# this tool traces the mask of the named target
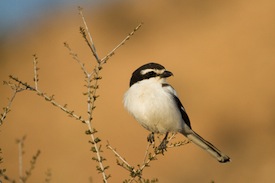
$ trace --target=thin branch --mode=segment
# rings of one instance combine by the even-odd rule
[[[2,149],[0,147],[0,164],[3,163],[3,159],[1,155],[2,153]],[[0,168],[0,170],[1,170],[1,169]]]
[[[13,101],[14,101],[15,98],[17,93],[19,93],[15,90],[13,90],[13,93],[11,99],[10,98],[8,105],[5,107],[3,109],[4,112],[1,114],[0,123],[0,127],[3,123],[3,122],[5,119],[7,115],[10,111],[11,106]]]
[[[123,45],[125,44],[125,42],[129,40],[135,33],[135,32],[139,30],[143,24],[144,23],[140,23],[130,34],[129,32],[129,35],[124,39],[112,50],[103,58],[101,60],[101,62],[100,60],[101,65],[107,62],[108,59],[109,61],[109,58],[115,54],[115,51]]]
[[[133,169],[133,167],[119,154],[114,148],[113,149],[109,143],[105,146],[112,151],[115,155],[117,157],[125,164],[130,168]]]
[[[24,147],[24,142],[26,138],[26,136],[23,136],[21,139],[17,139],[16,142],[18,145],[18,156],[19,160],[18,158],[19,168],[19,180],[21,183],[25,182],[23,180],[23,163]]]
[[[4,120],[6,119],[7,115],[11,110],[11,106],[17,94],[18,93],[26,89],[24,88],[22,88],[20,83],[16,84],[13,84],[9,82],[4,81],[5,86],[6,85],[9,85],[13,91],[13,93],[10,99],[9,98],[9,102],[7,106],[3,108],[3,111],[5,112],[1,113],[0,123],[0,127],[2,125]]]
[[[36,92],[37,95],[42,97],[47,101],[49,102],[54,106],[60,109],[65,112],[71,117],[75,118],[77,120],[81,121],[82,123],[86,123],[86,122],[81,116],[74,114],[76,113],[72,110],[70,110],[67,108],[67,104],[63,105],[61,105],[54,100],[54,95],[50,96],[47,95],[47,94],[35,89],[35,88],[27,83],[24,83],[17,78],[13,76],[10,76],[10,80],[11,79],[20,84],[23,85],[25,90],[28,90]]]
[[[49,169],[48,169],[45,174],[46,176],[44,182],[46,183],[50,183],[51,182],[52,174],[51,170]]]
[[[87,82],[87,90],[88,112],[88,119],[86,123],[90,132],[94,131],[93,130],[92,125],[93,113],[92,113],[95,108],[95,102],[98,97],[96,94],[98,87],[98,80],[102,78],[99,75],[100,70],[102,69],[102,65],[105,64],[108,59],[113,55],[114,55],[114,52],[128,40],[129,40],[132,35],[141,27],[141,24],[133,31],[117,46],[106,56],[102,59],[100,60],[96,51],[95,45],[91,35],[89,29],[82,11],[82,8],[79,7],[79,14],[80,14],[85,27],[85,29],[81,27],[80,31],[95,58],[97,62],[97,64],[92,72],[92,73],[89,74],[86,70],[83,64],[80,64],[86,76]],[[100,155],[100,151],[97,145],[97,142],[93,132],[90,135],[92,139],[93,148],[94,148],[93,152],[95,152],[96,156],[95,160],[97,160],[99,164],[99,166],[98,170],[102,170],[99,172],[101,172],[103,177],[103,181],[106,182],[108,177],[105,173],[105,171],[106,167],[104,167],[102,162],[102,158]],[[73,54],[74,59],[76,59],[80,63],[78,57],[77,59],[75,54]],[[86,32],[87,32],[89,39],[89,41],[87,37]],[[94,81],[93,85],[92,81]]]
[[[91,87],[92,89],[91,79],[92,81],[91,77],[92,75],[87,74],[87,91],[88,89],[87,94],[87,101],[88,107],[87,105],[88,120],[87,122],[91,124],[92,118],[92,111],[93,109],[91,104],[93,101],[93,106],[94,104],[95,99],[92,99],[92,95],[93,95],[92,91]],[[94,91],[96,90],[95,88]]]
[[[90,75],[92,75],[99,71],[100,70],[101,70],[103,65],[114,55],[116,50],[126,43],[135,33],[136,32],[140,29],[143,24],[144,23],[140,23],[137,27],[122,40],[119,44],[104,57],[98,62],[98,64]]]
[[[88,27],[84,16],[82,10],[82,8],[80,7],[78,7],[79,13],[81,17],[85,27],[85,29],[88,34],[90,41],[90,43],[86,37],[85,31],[83,30],[81,30],[81,32],[83,36],[88,44],[92,52],[98,63],[100,63],[100,60],[97,54],[94,42],[93,41],[93,40]]]
[[[12,179],[7,175],[6,174],[6,169],[0,169],[0,177],[3,177],[3,179],[11,183],[16,183],[16,181]],[[1,180],[0,181],[2,183]]]
[[[119,165],[125,169],[130,172],[130,175],[132,177],[125,182],[141,182],[144,180],[148,180],[143,178],[142,177],[142,173],[145,168],[150,166],[150,162],[157,159],[156,157],[161,154],[163,154],[163,152],[156,147],[154,147],[154,143],[149,143],[149,141],[145,152],[145,154],[144,159],[142,165],[137,165],[138,168],[135,168],[128,163],[116,150],[109,145],[109,143],[107,144],[107,148],[111,150],[115,155],[118,159],[118,165]],[[174,143],[169,143],[171,144],[167,145],[167,148],[172,148],[181,146],[189,143],[189,141],[187,139],[186,141],[182,141]],[[173,134],[167,139],[168,143],[175,137],[175,134]],[[150,148],[152,152],[153,150],[153,153],[150,152]],[[136,180],[137,177],[139,181]],[[122,163],[119,162],[119,160],[121,161]]]
[[[94,70],[93,75],[88,75],[88,79],[90,79],[90,81],[88,87],[88,101],[90,101],[90,103],[88,103],[88,109],[89,119],[92,119],[93,115],[92,116],[92,111],[94,110],[96,106],[95,107],[95,102],[99,96],[97,95],[96,94],[99,87],[98,82],[98,81],[103,78],[99,76],[100,69],[99,64],[94,68]],[[94,80],[94,83],[95,84],[91,85],[91,81]],[[90,77],[94,76],[93,77],[93,78]],[[92,89],[94,90],[91,90]]]
[[[156,160],[156,156],[163,153],[162,152],[162,151],[157,148],[155,148],[154,153],[151,155],[150,153],[148,158],[142,165],[141,167],[140,165],[139,171],[142,172],[144,168],[149,166],[149,164],[152,160]],[[187,140],[185,141],[180,141],[180,144],[179,142],[175,143],[172,143],[166,147],[168,148],[172,148],[181,146],[189,143],[191,141]],[[167,139],[168,143],[174,138],[175,134],[171,134],[173,135],[171,136]]]
[[[77,61],[77,62],[80,66],[86,77],[88,74],[88,73],[86,69],[84,64],[82,63],[78,57],[79,56],[75,53],[73,51],[70,47],[68,43],[64,42],[64,46],[69,50],[69,54],[71,55],[73,59]]]
[[[144,157],[143,164],[145,163],[149,152],[149,148],[153,145],[154,141],[153,143],[148,142],[147,145],[147,146]]]
[[[88,74],[87,75],[87,95],[88,99],[87,101],[88,105],[87,110],[88,115],[88,119],[86,122],[88,128],[90,132],[94,131],[92,128],[92,113],[95,107],[95,103],[96,97],[97,99],[96,93],[98,86],[97,84],[98,80],[99,79],[95,79],[95,83],[96,84],[92,85],[92,75]],[[100,140],[94,136],[94,133],[90,133],[90,138],[91,136],[93,146],[94,148],[93,152],[97,153],[96,154],[96,159],[99,164],[99,168],[97,168],[102,175],[103,179],[104,182],[107,183],[107,179],[111,176],[105,174],[106,167],[104,167],[103,162],[102,164],[103,159],[100,155],[100,146],[99,148],[97,144]],[[93,77],[98,77],[98,72],[95,73],[97,74]]]
[[[36,55],[34,53],[33,57],[33,61],[34,71],[34,79],[35,89],[38,90],[38,73],[36,72],[40,69],[37,67],[38,62],[37,59],[38,59]]]
[[[109,174],[108,176],[105,172],[105,171],[108,167],[109,166],[105,167],[102,163],[104,159],[100,156],[100,147],[98,147],[97,142],[97,137],[96,139],[93,133],[89,136],[91,136],[94,147],[93,153],[94,152],[95,152],[97,157],[96,159],[99,164],[99,168],[97,168],[99,172],[101,172],[103,180],[104,183],[107,183],[107,179],[111,176]],[[89,128],[91,128],[90,124],[88,124]]]
[[[20,180],[24,183],[26,183],[30,176],[31,176],[32,172],[34,169],[37,162],[37,160],[39,156],[41,153],[41,152],[42,151],[38,150],[35,155],[34,154],[30,162],[30,167],[29,169],[25,171],[25,176],[20,177]]]

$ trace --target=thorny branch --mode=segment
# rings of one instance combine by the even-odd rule
[[[22,171],[24,170],[23,165],[23,155],[25,154],[24,149],[24,142],[26,138],[26,136],[24,136],[20,139],[17,139],[16,142],[18,144],[19,160],[19,182],[23,183],[27,182],[28,178],[30,177],[33,170],[34,170],[37,159],[41,153],[39,149],[35,155],[34,154],[30,162],[30,168],[28,170]]]
[[[68,49],[70,54],[75,61],[79,64],[85,75],[87,92],[83,94],[87,96],[87,110],[88,118],[86,119],[76,114],[75,111],[68,109],[67,104],[63,105],[59,104],[54,98],[54,95],[48,95],[40,90],[38,84],[38,72],[39,68],[37,67],[38,63],[38,59],[36,55],[33,55],[34,79],[34,86],[20,80],[18,78],[11,75],[10,79],[17,84],[15,85],[9,82],[8,84],[13,88],[15,87],[14,94],[11,99],[7,107],[5,108],[1,118],[0,125],[1,125],[8,112],[9,112],[10,106],[15,97],[16,93],[20,91],[26,90],[35,92],[39,96],[43,98],[54,106],[60,109],[71,117],[86,124],[88,129],[86,132],[87,135],[90,135],[91,139],[90,143],[92,144],[91,151],[95,153],[96,157],[91,158],[97,162],[98,162],[97,170],[102,174],[103,182],[107,183],[107,179],[111,176],[106,174],[105,170],[109,167],[102,164],[106,159],[101,156],[102,151],[100,143],[98,144],[101,140],[95,136],[96,131],[92,125],[93,115],[93,111],[95,108],[95,102],[98,97],[97,90],[99,87],[98,81],[103,78],[99,75],[103,65],[112,57],[117,49],[123,45],[131,38],[134,34],[142,25],[142,23],[138,25],[135,29],[112,50],[104,57],[100,59],[96,51],[95,45],[89,30],[81,8],[79,8],[79,13],[82,19],[85,28],[80,27],[80,32],[91,51],[96,60],[96,64],[93,70],[89,73],[85,66],[81,61],[76,53],[70,48],[69,44],[65,43],[64,42],[64,46]],[[34,157],[33,161],[35,164],[36,157]],[[40,151],[36,154],[39,155]],[[23,177],[21,180],[24,181]]]
[[[31,160],[30,161],[30,166],[29,168],[24,170],[23,163],[23,155],[25,154],[24,147],[24,142],[26,138],[26,136],[24,136],[20,139],[17,139],[16,142],[18,145],[18,151],[19,163],[18,161],[19,169],[19,182],[22,183],[26,183],[27,181],[30,177],[32,173],[32,172],[35,168],[36,163],[39,156],[41,152],[39,149],[36,153],[36,154],[33,155]],[[0,169],[0,177],[1,177],[5,180],[11,183],[16,183],[16,181],[10,178],[6,173],[6,169]],[[2,183],[1,181],[0,179],[0,183]]]
[[[136,183],[136,178],[138,178],[138,180],[146,180],[142,177],[142,173],[145,168],[150,166],[151,161],[156,160],[158,155],[163,154],[163,151],[160,150],[156,147],[155,146],[154,142],[152,143],[148,142],[147,149],[146,148],[144,159],[142,164],[141,165],[137,165],[137,168],[135,168],[126,161],[126,159],[121,156],[108,142],[107,147],[107,148],[111,150],[115,155],[118,159],[117,160],[117,164],[126,170],[130,172],[131,179],[125,181],[127,182],[131,182],[135,181]],[[173,140],[175,135],[176,134],[172,134],[167,140],[170,144],[167,145],[167,148],[172,148],[177,147],[188,144],[191,141],[185,140],[187,141],[171,142],[172,138]]]
[[[103,58],[102,58],[100,63],[102,64],[106,63],[109,59],[110,57],[114,55],[116,50],[120,47],[125,44],[125,42],[129,40],[135,33],[137,31],[138,31],[143,24],[144,23],[140,23],[127,37],[123,40],[111,51]]]
[[[82,9],[81,7],[78,7],[79,13],[81,17],[85,27],[85,28],[84,30],[81,26],[80,29],[80,31],[89,47],[91,50],[97,62],[100,63],[100,60],[97,54],[94,42],[93,41],[92,37],[86,22],[85,18],[83,14]],[[86,36],[85,29],[88,34],[89,38],[89,41]]]
[[[18,83],[24,87],[24,90],[27,90],[36,92],[37,95],[44,98],[45,100],[49,102],[54,106],[60,109],[65,112],[71,117],[75,118],[75,119],[80,121],[84,123],[85,123],[85,121],[82,117],[75,114],[73,110],[69,110],[67,107],[67,104],[63,105],[60,104],[56,102],[53,95],[50,96],[43,92],[42,92],[34,87],[25,82],[23,82],[16,77],[9,75],[10,79]]]
[[[17,94],[22,91],[26,89],[27,88],[22,87],[22,83],[12,84],[14,83],[4,81],[4,85],[8,85],[12,89],[13,93],[10,99],[9,98],[9,102],[7,106],[3,108],[3,113],[1,113],[0,123],[0,127],[2,125],[7,116],[7,115],[11,110],[11,106],[13,102],[14,101]]]

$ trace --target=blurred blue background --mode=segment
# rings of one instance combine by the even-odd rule
[[[0,3],[0,39],[3,40],[7,36],[15,35],[13,33],[19,34],[26,28],[30,28],[36,22],[42,21],[46,17],[50,15],[54,16],[54,14],[62,8],[62,11],[70,9],[74,9],[77,13],[77,6],[82,6],[83,7],[87,5],[95,7],[110,2],[109,0],[94,0],[90,1],[84,0],[30,0],[26,1],[16,0],[2,0]]]

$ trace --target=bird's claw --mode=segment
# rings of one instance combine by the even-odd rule
[[[167,145],[168,141],[165,139],[163,139],[163,140],[159,146],[158,146],[156,150],[162,153],[163,155],[165,150],[166,151],[167,151],[166,147],[167,149]]]
[[[150,133],[147,138],[147,141],[152,144],[155,142],[154,133]]]

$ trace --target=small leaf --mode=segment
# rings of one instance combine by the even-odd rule
[[[85,133],[87,135],[91,135],[93,133],[89,130],[86,130]]]
[[[93,147],[92,146],[91,151],[96,153],[97,151],[95,147]]]
[[[95,138],[94,142],[97,143],[101,141],[98,137],[96,138]]]

